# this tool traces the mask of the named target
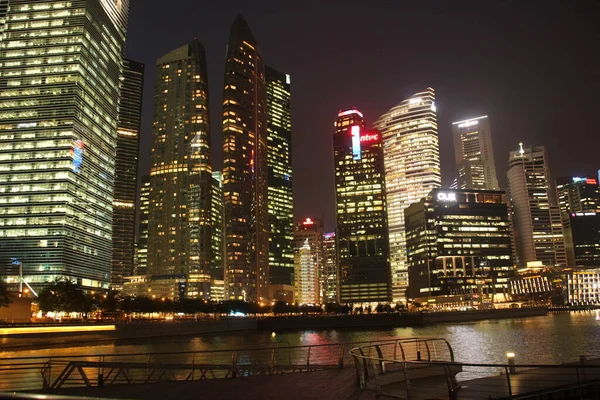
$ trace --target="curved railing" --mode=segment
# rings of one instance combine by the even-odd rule
[[[589,360],[581,359],[579,363],[552,365],[530,364],[481,364],[456,362],[451,346],[445,339],[431,338],[398,339],[395,343],[377,343],[355,347],[349,352],[354,360],[358,383],[361,389],[374,391],[379,395],[410,400],[423,399],[514,399],[547,398],[549,394],[555,394],[557,398],[579,399],[594,398],[600,394],[600,360]]]

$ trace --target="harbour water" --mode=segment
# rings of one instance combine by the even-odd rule
[[[600,313],[592,311],[584,312],[556,313],[545,316],[473,322],[371,330],[348,330],[344,329],[267,332],[241,332],[226,334],[194,335],[143,339],[132,342],[102,342],[81,344],[73,343],[60,347],[47,349],[43,348],[43,338],[31,338],[33,344],[39,340],[39,348],[12,351],[0,345],[0,357],[35,357],[157,352],[214,350],[240,348],[248,349],[261,347],[307,345],[375,340],[397,337],[428,337],[445,338],[453,347],[457,361],[476,363],[505,363],[507,352],[515,352],[518,363],[559,363],[579,360],[580,354],[600,359]]]

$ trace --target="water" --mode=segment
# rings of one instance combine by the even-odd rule
[[[8,351],[0,352],[0,357],[59,356],[154,352],[214,350],[223,349],[269,347],[283,345],[309,345],[345,342],[366,341],[398,337],[427,337],[444,338],[449,341],[454,350],[456,361],[475,363],[505,363],[507,352],[514,352],[518,363],[558,363],[578,360],[581,354],[600,359],[600,314],[596,312],[576,312],[526,318],[483,321],[467,323],[440,324],[431,326],[368,330],[313,330],[278,332],[250,332],[196,336],[187,336],[141,340],[135,343],[101,342],[97,345],[82,345],[72,344],[67,347],[47,349]]]

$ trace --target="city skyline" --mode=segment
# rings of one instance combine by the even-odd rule
[[[264,53],[269,55],[269,65],[292,75],[296,89],[292,106],[294,125],[294,206],[297,216],[312,215],[324,217],[327,230],[334,227],[333,175],[325,168],[333,162],[328,137],[331,113],[343,108],[357,106],[370,121],[422,87],[431,86],[436,89],[443,186],[449,185],[454,177],[448,173],[454,168],[451,122],[478,115],[489,115],[492,124],[497,169],[501,187],[506,189],[506,154],[520,141],[546,145],[557,175],[587,175],[595,171],[591,146],[582,149],[584,154],[570,161],[560,155],[563,150],[575,152],[548,138],[568,131],[577,142],[596,141],[591,135],[593,109],[597,103],[587,85],[599,62],[596,53],[585,49],[593,43],[597,34],[585,17],[576,25],[567,17],[563,25],[557,25],[562,16],[592,15],[598,4],[580,1],[578,7],[548,1],[539,8],[530,3],[515,5],[491,2],[484,4],[465,2],[448,6],[438,1],[429,1],[424,4],[378,2],[368,7],[357,1],[344,11],[350,22],[358,23],[366,12],[370,20],[405,19],[434,14],[437,28],[407,42],[400,40],[402,34],[416,28],[413,23],[406,20],[398,34],[385,29],[380,33],[368,31],[332,34],[326,23],[339,9],[341,3],[293,2],[283,5],[232,2],[225,5],[203,5],[203,15],[212,15],[201,23],[186,23],[190,18],[179,8],[163,9],[155,1],[149,0],[139,12],[135,3],[132,8],[127,56],[150,65],[161,55],[196,36],[206,47],[213,104],[220,104],[220,82],[228,27],[239,10],[252,27]],[[150,101],[146,96],[142,138],[140,175],[147,170]],[[383,58],[405,51],[422,51],[422,62],[397,68],[395,63]],[[350,64],[342,57],[337,45],[344,38],[359,47],[366,57]],[[457,26],[474,15],[483,17],[477,36],[471,37],[469,29]],[[212,106],[212,136],[215,143],[220,143],[220,117],[218,107]],[[169,33],[158,38],[148,26],[160,19]],[[507,58],[525,61],[501,67],[493,64]],[[556,43],[547,32],[554,29],[564,33]],[[349,76],[357,76],[354,86],[344,87],[343,82]],[[318,171],[325,171],[318,183],[313,180]],[[308,25],[316,27],[305,35],[302,28]],[[215,169],[220,170],[219,155],[215,154]],[[575,64],[565,66],[565,59],[576,59]],[[562,115],[546,116],[559,108]],[[150,38],[154,46],[140,46]],[[197,6],[181,1],[191,10]],[[145,88],[147,97],[151,90],[149,82]],[[498,24],[508,19],[515,24]],[[429,45],[427,52],[416,49]],[[544,53],[552,45],[552,53]],[[283,25],[284,20],[293,22]]]

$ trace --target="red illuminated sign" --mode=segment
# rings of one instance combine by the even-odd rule
[[[598,183],[596,179],[591,178],[587,178],[586,180],[586,184],[588,184],[597,185]],[[362,138],[361,139],[362,141]]]
[[[366,134],[360,137],[360,139],[361,142],[367,142],[376,141],[379,139],[379,135],[377,134]]]
[[[309,218],[308,218],[302,223],[305,225],[312,225],[315,223]]]

